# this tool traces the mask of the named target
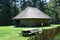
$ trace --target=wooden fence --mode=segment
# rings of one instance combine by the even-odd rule
[[[31,40],[49,40],[53,39],[53,36],[59,32],[60,32],[60,27],[56,27],[58,28],[46,29],[48,30],[43,30],[43,32],[38,34],[34,36],[32,36],[28,39]]]

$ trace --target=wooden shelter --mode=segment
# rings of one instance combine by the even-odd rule
[[[21,26],[22,28],[22,26],[26,27],[24,26],[29,27],[34,27],[32,26],[37,27],[39,26],[40,28],[42,22],[44,26],[45,25],[46,27],[46,25],[50,25],[49,22],[49,21],[51,18],[47,15],[37,8],[31,7],[26,7],[28,8],[24,8],[26,9],[13,18],[15,21],[15,25],[17,26]]]

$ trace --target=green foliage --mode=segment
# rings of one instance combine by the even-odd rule
[[[60,16],[59,18],[60,13],[59,9],[60,10],[59,6],[56,5],[57,3],[56,4],[57,0],[51,0],[51,1],[47,3],[47,9],[45,9],[45,11],[50,17],[51,15],[51,22],[54,23],[59,23],[60,21]]]
[[[3,17],[2,16],[4,24],[8,24],[8,26],[11,22],[11,6],[9,5],[11,5],[9,0],[2,1],[5,2],[1,5],[3,5],[2,8],[2,15]]]
[[[11,25],[12,23],[12,18],[18,14],[19,13],[19,9],[15,6],[12,7],[12,2],[14,1],[8,0],[0,0],[1,7],[0,12],[0,25]]]
[[[57,33],[53,38],[53,40],[60,40],[60,33]]]
[[[29,0],[27,1],[23,0],[23,4],[22,4],[21,8],[23,11],[26,7],[30,6],[31,7],[36,7],[43,11],[44,11],[44,3],[45,5],[44,1],[38,0]],[[46,2],[46,1],[45,0],[45,2]]]

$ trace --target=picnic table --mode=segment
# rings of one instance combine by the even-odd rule
[[[21,32],[22,35],[26,35],[37,34],[39,32],[38,28],[33,28],[29,29],[23,30]]]

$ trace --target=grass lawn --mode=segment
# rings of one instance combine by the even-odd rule
[[[20,34],[19,36],[19,31],[26,29],[31,29],[29,28],[14,28],[14,26],[0,26],[0,40],[26,40],[30,37],[24,37]],[[60,25],[50,25],[52,26],[44,27],[43,28],[44,29],[48,29],[55,28]],[[42,30],[42,28],[42,27],[36,27],[40,29],[38,30]]]
[[[60,40],[60,33],[58,33],[54,36],[53,40]]]
[[[0,29],[0,40],[27,40],[27,37],[22,37],[20,34],[19,36],[19,31],[20,31],[25,28],[13,28],[13,26],[1,26]]]

